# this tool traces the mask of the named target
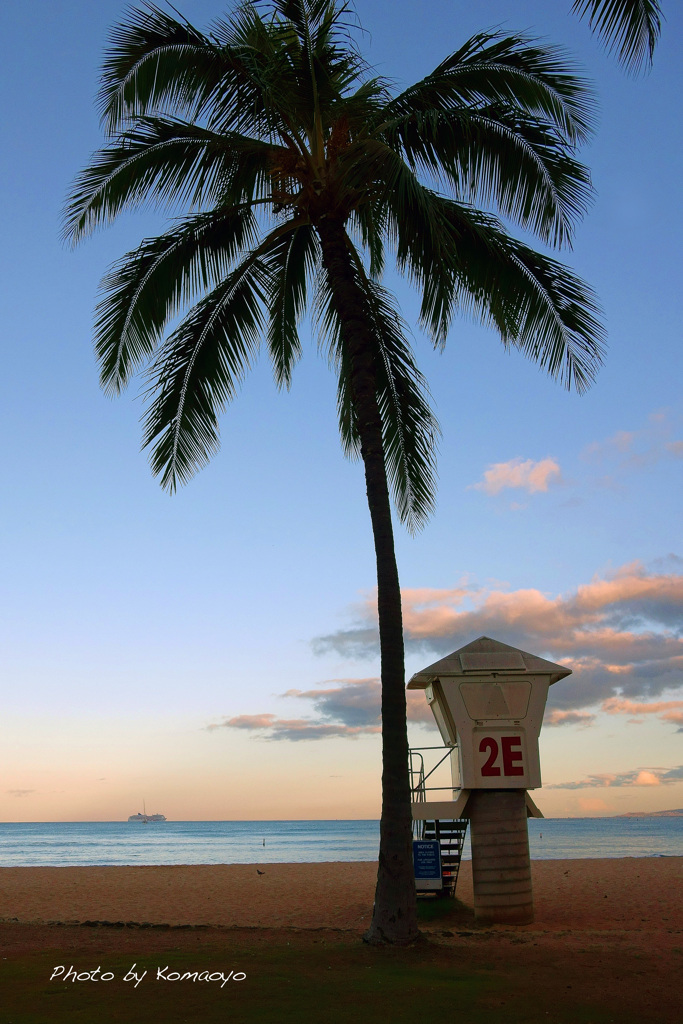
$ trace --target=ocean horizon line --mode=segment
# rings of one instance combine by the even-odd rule
[[[224,823],[229,824],[315,822],[380,822],[380,817],[361,817],[355,818],[324,817],[307,818],[303,817],[253,818],[167,818],[163,821],[150,821],[149,824],[161,825],[166,824],[175,824]],[[632,818],[650,818],[683,817],[683,809],[670,809],[661,811],[626,812],[618,814],[604,815],[545,815],[539,820],[554,821],[573,821],[606,820]],[[72,819],[72,818],[16,820],[0,819],[0,825],[7,824],[15,825],[42,824],[140,824],[144,821],[129,821],[128,817],[118,819],[101,818]]]
[[[8,866],[152,864],[271,863],[375,861],[379,851],[380,819],[279,819],[220,819],[150,822],[120,821],[0,822],[0,865]],[[683,816],[528,819],[529,848],[532,859],[597,858],[620,856],[683,855]],[[470,859],[471,847],[468,828],[464,843],[463,858]]]

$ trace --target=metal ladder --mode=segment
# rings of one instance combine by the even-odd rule
[[[443,885],[440,895],[454,896],[466,833],[469,820],[465,818],[448,820],[417,820],[413,822],[414,839],[439,841],[441,858]],[[425,801],[429,792],[445,790],[450,791],[452,787],[428,786],[427,781],[451,753],[451,748],[427,747],[409,750],[412,800]],[[425,772],[425,765],[421,750],[436,750],[447,749],[446,753],[429,772]]]
[[[468,819],[445,820],[425,821],[421,838],[428,840],[435,840],[439,842],[441,855],[443,886],[442,895],[454,896],[468,823]]]

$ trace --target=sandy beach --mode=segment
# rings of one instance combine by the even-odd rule
[[[0,867],[0,920],[32,923],[132,922],[160,925],[206,925],[216,927],[239,927],[364,930],[372,904],[377,864],[365,862],[299,864],[96,867]],[[547,930],[680,932],[683,927],[683,857],[532,861],[536,921],[526,928]],[[463,904],[473,905],[471,863],[463,862],[456,895]]]
[[[12,1012],[26,1022],[67,1021],[85,1009],[106,1024],[155,1018],[174,1022],[225,1019],[225,1005],[220,998],[184,989],[176,996],[151,984],[137,990],[118,982],[104,1002],[99,987],[61,986],[57,1003],[50,979],[54,964],[105,965],[116,972],[134,962],[176,964],[184,970],[223,965],[244,965],[252,984],[230,996],[231,1019],[248,1024],[276,1020],[301,1021],[300,1006],[314,999],[331,1001],[336,1015],[306,1013],[306,1021],[347,1021],[362,991],[368,1024],[386,1019],[384,1002],[373,1004],[374,993],[392,992],[392,1013],[397,1021],[413,1020],[421,1005],[424,985],[441,1016],[450,1012],[455,983],[465,1018],[476,1024],[490,1024],[503,1011],[508,1019],[527,1024],[572,1024],[577,1020],[600,1024],[681,1024],[683,1009],[679,979],[683,963],[683,857],[541,861],[532,862],[536,921],[523,927],[478,927],[473,915],[471,864],[463,863],[455,901],[440,901],[444,916],[421,921],[422,941],[408,949],[372,950],[358,940],[369,922],[377,864],[356,863],[118,867],[0,868],[0,974]]]

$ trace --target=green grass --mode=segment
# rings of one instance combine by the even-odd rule
[[[446,926],[452,926],[458,929],[465,928],[471,930],[474,926],[474,915],[472,909],[455,898],[445,897],[447,898],[426,898],[418,900],[418,920],[425,924],[435,922],[442,923]]]
[[[475,970],[460,964],[456,949],[424,941],[409,949],[371,948],[352,938],[279,933],[157,933],[153,930],[128,936],[126,952],[107,953],[110,929],[93,929],[81,942],[77,928],[60,949],[60,929],[54,929],[54,949],[13,954],[5,947],[0,968],[0,1024],[180,1024],[184,1022],[255,1024],[343,1024],[358,1020],[364,1024],[413,1024],[424,1019],[447,1020],[457,1018],[466,1024],[602,1024],[615,1018],[580,1005],[556,1007],[534,989],[533,984],[512,984],[509,977],[485,968],[485,950]],[[245,981],[221,983],[155,981],[156,968],[167,966],[182,973],[197,970],[246,972]],[[48,981],[57,963],[88,971],[98,966],[116,975],[112,982],[78,982]],[[149,972],[137,988],[121,980],[133,963]]]
[[[162,1021],[166,1024],[200,1020],[205,1024],[221,1021],[278,1022],[326,1021],[330,1024],[347,1024],[350,1018],[371,1022],[384,1020],[389,1003],[396,1010],[391,1015],[394,1022],[411,1021],[420,1016],[426,999],[431,1009],[440,1014],[456,1005],[475,1008],[484,989],[496,990],[496,981],[443,970],[442,965],[411,961],[405,950],[393,955],[358,946],[323,944],[305,949],[280,946],[264,949],[244,947],[229,950],[203,948],[200,956],[174,950],[151,957],[142,953],[106,958],[106,968],[116,974],[116,980],[104,983],[47,981],[54,965],[54,956],[32,955],[12,964],[3,975],[3,1008],[0,1012],[1,1024],[80,1024]],[[227,983],[221,991],[219,983],[155,982],[156,967],[167,965],[181,972],[200,969],[239,969],[248,975],[244,981]],[[150,971],[137,988],[120,980],[134,962]],[[79,958],[84,968],[98,964]],[[484,1015],[476,1020],[494,1020]]]

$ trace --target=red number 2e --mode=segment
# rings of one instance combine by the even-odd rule
[[[502,748],[503,774],[507,777],[524,775],[524,768],[522,764],[523,756],[520,736],[504,736],[499,739]],[[479,744],[480,753],[488,752],[488,756],[481,768],[481,775],[487,777],[496,777],[501,775],[501,769],[496,763],[499,752],[498,741],[491,737],[484,737]]]
[[[481,740],[479,747],[479,751],[483,753],[487,750],[490,752],[488,758],[481,769],[482,776],[500,776],[501,772],[499,767],[495,764],[499,750],[497,741],[490,737],[486,737]]]

